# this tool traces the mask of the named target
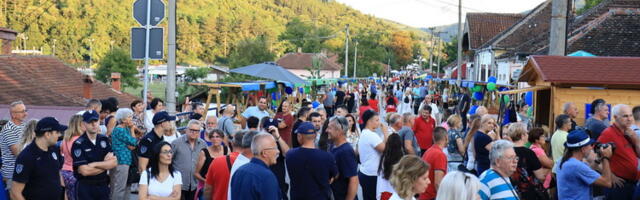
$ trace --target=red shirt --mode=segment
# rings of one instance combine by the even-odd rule
[[[436,198],[435,181],[435,171],[438,170],[442,171],[445,175],[447,172],[447,158],[443,151],[441,147],[437,145],[433,145],[426,151],[422,158],[430,166],[428,175],[431,182],[424,193],[420,194],[419,199],[422,200],[430,200]]]
[[[610,160],[610,164],[611,172],[617,176],[629,180],[637,180],[638,174],[637,168],[638,162],[634,148],[634,146],[625,138],[622,130],[614,124],[603,131],[599,137],[597,142],[604,143],[613,142],[616,147],[615,153],[613,155]]]
[[[378,102],[377,100],[373,99],[369,99],[368,101],[369,105],[375,112],[379,113]]]
[[[435,121],[432,117],[428,116],[428,121],[426,121],[421,117],[416,117],[413,129],[417,142],[421,149],[428,149],[432,146],[433,142],[432,134],[435,127]]]
[[[239,152],[233,152],[229,155],[230,159],[230,164],[228,165],[227,161],[226,156],[217,157],[219,158],[213,160],[208,170],[206,177],[206,184],[211,185],[212,187],[212,196],[211,200],[224,199],[228,199],[227,195],[230,178],[230,171],[231,169],[227,166],[232,166],[235,160],[239,154]]]
[[[292,145],[291,137],[294,120],[293,116],[289,113],[276,113],[275,118],[282,120],[286,124],[286,128],[278,128],[278,131],[282,139],[290,146]]]

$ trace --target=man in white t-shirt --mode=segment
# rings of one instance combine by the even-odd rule
[[[230,171],[229,181],[230,183],[232,179],[234,174],[237,170],[237,169],[246,164],[250,162],[251,158],[253,158],[253,154],[251,150],[251,144],[254,136],[258,134],[260,132],[256,131],[247,131],[246,133],[242,134],[243,136],[242,140],[241,151],[240,149],[241,154],[239,154],[232,166],[231,170]],[[229,184],[228,193],[228,200],[231,200],[231,184]]]
[[[363,191],[363,199],[376,199],[376,186],[378,171],[378,167],[381,155],[385,147],[385,142],[388,135],[388,129],[384,124],[380,123],[379,115],[372,110],[366,110],[363,115],[363,120],[366,125],[362,132],[358,141],[358,151],[360,155],[360,159],[361,165],[358,174],[358,178]],[[374,131],[379,128],[383,131],[383,136],[381,137]]]

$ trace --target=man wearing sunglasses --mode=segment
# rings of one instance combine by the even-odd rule
[[[175,169],[185,176],[182,176],[182,192],[181,192],[183,199],[194,199],[198,183],[194,175],[195,169],[195,165],[201,150],[208,147],[204,140],[199,137],[202,126],[201,122],[197,120],[190,120],[184,134],[172,142],[173,151],[174,151],[173,161]]]

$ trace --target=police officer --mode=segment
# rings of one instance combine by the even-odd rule
[[[109,140],[106,135],[98,134],[100,130],[99,125],[99,116],[97,112],[93,111],[86,111],[83,115],[83,126],[85,133],[76,140],[72,146],[73,167],[74,175],[77,180],[77,199],[90,200],[104,200],[109,199],[109,178],[106,171],[117,166],[117,159],[113,154]]]
[[[13,176],[13,185],[11,189],[11,199],[17,200],[30,199],[55,199],[61,197],[63,190],[61,185],[60,172],[63,163],[63,159],[57,147],[55,147],[58,138],[63,131],[67,129],[67,126],[61,125],[54,117],[45,117],[38,122],[36,126],[35,133],[36,138],[18,155]]]
[[[155,146],[157,144],[163,141],[163,136],[166,131],[170,131],[172,126],[171,121],[175,121],[177,117],[169,115],[166,111],[162,111],[155,114],[152,119],[152,123],[154,124],[154,128],[141,139],[138,148],[137,153],[139,157],[138,166],[138,170],[140,173],[146,169],[148,165],[149,160],[152,155],[152,150]]]

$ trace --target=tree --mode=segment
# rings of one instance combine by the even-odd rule
[[[229,63],[231,68],[235,68],[268,61],[273,61],[276,56],[272,51],[270,51],[268,43],[264,37],[258,37],[250,39],[246,39],[240,42],[236,47],[229,57],[230,63]]]
[[[412,40],[408,32],[404,31],[397,31],[399,32],[394,32],[392,37],[391,46],[394,51],[396,60],[397,61],[399,65],[403,66],[408,64],[412,61],[413,55],[413,44]]]
[[[135,62],[130,58],[130,54],[121,48],[115,47],[105,55],[99,63],[99,65],[96,71],[96,78],[104,83],[108,83],[110,80],[112,72],[119,72],[121,75],[121,80],[123,89],[126,87],[131,87],[136,88],[140,86],[139,80],[135,77],[138,73]]]
[[[191,69],[187,69],[185,72],[185,82],[195,82],[199,80],[200,79],[206,78],[210,70],[210,68],[206,67],[198,67],[200,68]]]
[[[320,57],[321,56],[317,54],[312,57],[312,66],[310,67],[305,68],[310,72],[311,76],[306,78],[313,79],[320,79],[324,77],[325,76],[321,74],[321,70],[323,65],[322,58]]]
[[[304,52],[317,53],[327,48],[326,41],[332,38],[332,31],[329,27],[323,26],[318,27],[302,21],[298,18],[295,18],[286,24],[286,30],[278,36],[279,41],[285,41],[292,45],[285,51],[290,52],[296,52],[298,47]]]

